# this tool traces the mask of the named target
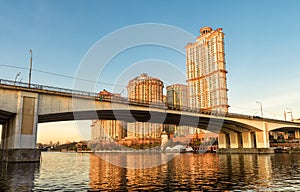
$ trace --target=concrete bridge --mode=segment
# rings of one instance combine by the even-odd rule
[[[286,128],[300,129],[300,123],[269,119],[237,114],[226,113],[226,114],[203,111],[196,109],[186,108],[184,111],[168,109],[163,103],[143,103],[122,97],[104,98],[100,100],[98,95],[94,93],[31,84],[28,88],[28,84],[18,83],[6,80],[0,80],[0,124],[2,124],[2,159],[5,161],[39,161],[40,155],[40,151],[36,149],[37,127],[38,123],[73,120],[92,120],[96,119],[117,120],[123,120],[129,122],[152,122],[157,123],[183,125],[196,127],[214,132],[219,134],[219,144],[220,152],[231,150],[236,151],[238,150],[254,152],[269,152],[269,131]],[[295,136],[299,137],[299,130]]]

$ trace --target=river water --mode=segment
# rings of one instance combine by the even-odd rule
[[[42,155],[41,163],[2,163],[0,167],[0,191],[138,191],[142,190],[163,191],[276,191],[300,191],[300,154],[249,155],[249,154],[240,155],[236,154],[229,155],[223,154],[182,154],[171,157],[165,154],[153,153],[103,153],[99,155],[92,154],[44,152]]]

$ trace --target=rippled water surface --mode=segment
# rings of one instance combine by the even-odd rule
[[[300,191],[300,154],[247,155],[195,154],[181,154],[168,161],[169,157],[164,154],[128,153],[102,153],[101,155],[73,153],[58,153],[46,152],[42,154],[41,163],[4,163],[0,164],[0,191],[105,191],[109,190],[118,191],[134,191],[141,190],[164,191],[276,191]]]

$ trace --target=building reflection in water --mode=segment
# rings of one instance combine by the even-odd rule
[[[165,162],[159,165],[145,168],[141,168],[141,166],[137,169],[133,167],[127,168],[114,165],[108,162],[97,155],[91,154],[90,159],[90,186],[92,190],[100,189],[113,190],[141,190],[139,189],[148,190],[169,190],[172,188],[179,190],[196,189],[195,186],[209,185],[213,188],[215,179],[210,180],[217,175],[215,174],[218,170],[218,159],[216,155],[208,154],[201,155],[197,154],[184,154],[176,156],[175,158],[165,163],[166,154],[161,154],[157,153],[155,158],[161,157],[160,162]],[[111,153],[111,158],[114,158],[114,164],[123,165],[124,160],[129,163],[134,162],[138,163],[141,162],[146,162],[146,160],[150,161],[154,159],[149,158],[152,154],[148,154],[149,156],[145,156],[145,154],[140,153],[125,153],[118,156],[117,154]],[[199,179],[199,177],[207,178],[208,180]],[[115,161],[121,161],[118,163]]]
[[[115,190],[124,190],[129,188],[133,189],[137,189],[150,190],[159,186],[163,185],[158,182],[163,182],[162,177],[167,171],[167,162],[178,154],[149,153],[100,153],[96,155],[91,153],[90,157],[90,187],[94,190],[98,189]]]
[[[32,191],[33,188],[34,190],[34,180],[36,174],[37,176],[39,172],[40,164],[38,163],[6,163],[0,162],[1,163],[0,170],[0,191]]]
[[[222,180],[227,180],[232,182],[237,186],[246,186],[250,188],[254,187],[259,190],[266,189],[272,184],[272,170],[271,155],[266,155],[260,154],[262,155],[252,154],[220,154],[219,157],[220,167],[220,171],[224,174]]]
[[[161,165],[166,163],[176,156],[180,154],[178,153],[169,153],[153,152],[155,153],[147,152],[131,152],[125,153],[127,152],[115,153],[107,153],[103,152],[105,153],[96,153],[96,155],[100,157],[102,159],[114,165],[131,169],[145,169],[150,168]]]
[[[255,189],[267,189],[272,183],[272,168],[270,155],[237,155],[233,154],[229,155],[217,154],[184,154],[178,155],[168,162],[152,167],[146,167],[142,168],[140,165],[135,167],[130,163],[134,162],[137,164],[144,162],[154,160],[144,154],[132,153],[126,153],[122,154],[114,153],[107,153],[105,158],[111,158],[112,164],[97,155],[90,154],[90,189],[95,190],[103,189],[110,190],[168,190],[172,189],[181,190],[226,190],[231,189],[236,190]],[[127,167],[122,165],[129,165],[132,167]]]

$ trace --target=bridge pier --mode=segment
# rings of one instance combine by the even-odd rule
[[[243,132],[242,134],[243,148],[255,148],[255,133],[253,132]]]
[[[221,133],[219,133],[218,144],[218,148],[226,149],[229,148],[230,142],[229,138],[229,134]]]
[[[276,131],[272,131],[271,133],[273,136],[276,141],[278,138],[278,132]]]
[[[16,105],[17,111],[16,115],[3,125],[2,131],[1,150],[1,157],[2,161],[13,162],[38,162],[40,159],[40,150],[36,149],[37,126],[38,120],[38,94],[29,92],[20,92],[16,95],[17,103]]]
[[[242,146],[242,137],[241,133],[235,132],[231,132],[226,134],[220,133],[219,136],[219,148],[229,149],[230,148],[241,148]]]
[[[300,131],[299,130],[295,130],[295,139],[300,139]]]
[[[288,131],[284,131],[284,139],[287,140],[289,139],[289,136]]]
[[[241,148],[241,138],[240,133],[236,132],[232,132],[229,134],[230,140],[230,148]]]
[[[226,134],[222,133],[219,134],[219,148],[218,152],[221,153],[274,153],[274,150],[270,148],[268,128],[266,123],[263,123],[263,127],[262,131],[258,131],[254,132],[250,131],[246,132],[236,132],[230,131],[230,132]]]
[[[263,122],[263,130],[258,132],[255,132],[256,140],[256,147],[259,148],[270,148],[269,140],[269,136],[268,127],[266,122]]]

